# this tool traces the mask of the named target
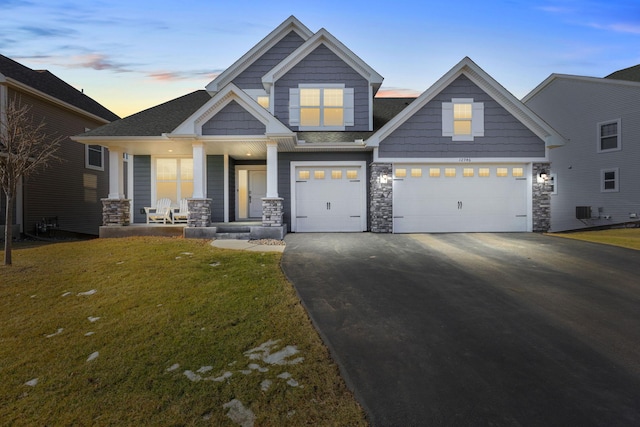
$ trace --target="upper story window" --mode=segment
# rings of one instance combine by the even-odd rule
[[[621,119],[611,121],[603,122],[597,124],[598,136],[598,152],[616,151],[621,149]]]
[[[104,147],[97,145],[85,145],[85,167],[89,169],[104,171]]]
[[[478,102],[474,102],[473,98],[454,98],[449,102],[442,102],[442,136],[451,137],[453,141],[473,141],[475,137],[480,137],[484,136],[484,103]]]
[[[269,96],[264,96],[258,96],[257,99],[258,104],[262,106],[264,108],[268,110],[269,108]]]
[[[346,88],[342,85],[316,85],[302,84],[297,88],[290,88],[289,108],[290,118],[289,125],[298,126],[300,130],[345,130],[345,126],[354,126],[354,112],[353,103],[354,93],[353,88]]]

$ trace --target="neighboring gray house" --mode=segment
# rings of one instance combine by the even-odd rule
[[[465,58],[416,100],[374,98],[384,79],[324,28],[315,33],[291,16],[203,89],[73,138],[80,142],[110,148],[110,185],[105,206],[105,221],[114,226],[145,222],[143,207],[154,205],[159,198],[170,198],[176,207],[180,199],[189,199],[189,227],[206,227],[213,223],[260,219],[265,230],[303,232],[343,232],[546,231],[549,223],[548,190],[543,178],[548,167],[550,149],[565,144],[561,136],[469,59]],[[121,159],[126,152],[130,160],[126,166]]]
[[[524,103],[563,135],[569,141],[563,147],[553,150],[550,154],[553,189],[551,196],[551,231],[561,231],[626,223],[640,219],[640,125],[640,82],[619,79],[640,79],[640,65],[614,73],[606,78],[599,78],[554,74],[548,78],[523,99]]]
[[[14,215],[16,232],[35,233],[37,225],[50,224],[55,225],[61,230],[80,234],[98,235],[102,219],[102,204],[100,200],[108,188],[108,162],[106,149],[100,146],[85,145],[72,141],[68,137],[103,125],[120,118],[105,107],[46,70],[34,70],[0,54],[0,114],[4,114],[7,104],[14,100],[28,106],[37,124],[44,120],[46,133],[53,137],[64,136],[58,155],[64,162],[51,164],[47,169],[32,176],[26,182],[22,182],[18,192]],[[0,189],[0,230],[5,226],[5,197]]]

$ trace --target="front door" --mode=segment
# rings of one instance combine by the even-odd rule
[[[249,217],[254,218],[262,218],[262,198],[266,197],[266,171],[262,170],[250,170],[248,176],[248,189],[249,187],[248,195]]]

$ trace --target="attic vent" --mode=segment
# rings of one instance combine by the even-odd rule
[[[591,207],[589,206],[577,206],[576,209],[576,219],[582,220],[583,219],[590,219],[591,217]]]

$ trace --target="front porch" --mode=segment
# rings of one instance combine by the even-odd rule
[[[286,233],[286,227],[264,227],[261,221],[245,221],[241,222],[213,223],[206,227],[189,227],[185,224],[138,224],[102,226],[99,230],[99,238],[116,238],[142,236],[179,237],[188,238],[215,239],[236,239],[251,240],[270,239],[283,240]]]

